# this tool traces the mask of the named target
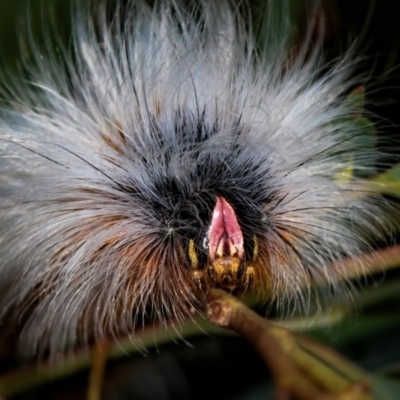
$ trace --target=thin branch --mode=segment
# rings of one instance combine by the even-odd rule
[[[105,369],[109,352],[110,346],[111,344],[109,340],[105,339],[96,343],[92,348],[91,359],[92,360],[89,379],[88,389],[87,396],[87,400],[100,400],[102,391]]]
[[[207,315],[210,321],[221,327],[235,331],[248,341],[257,351],[269,368],[274,378],[276,387],[276,399],[289,398],[299,400],[373,400],[369,393],[370,387],[367,374],[328,348],[307,339],[299,338],[291,332],[272,324],[257,314],[236,298],[219,289],[212,289],[207,296]]]

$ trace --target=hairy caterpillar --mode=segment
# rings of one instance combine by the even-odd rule
[[[252,290],[271,293],[280,303],[305,304],[313,280],[335,285],[339,271],[332,266],[345,257],[354,257],[370,248],[370,240],[380,236],[387,221],[381,214],[386,202],[378,195],[364,192],[363,181],[375,171],[378,151],[355,118],[348,118],[354,111],[354,101],[346,96],[359,81],[352,78],[354,63],[351,53],[327,67],[321,63],[321,46],[308,39],[293,52],[288,46],[289,24],[285,18],[277,22],[266,12],[260,41],[242,10],[247,4],[226,0],[187,3],[182,0],[155,1],[151,6],[144,0],[131,0],[126,3],[102,0],[91,18],[88,10],[78,8],[73,26],[73,51],[62,48],[62,62],[53,54],[38,57],[29,66],[29,82],[12,81],[4,92],[9,105],[2,107],[0,122],[0,313],[1,323],[19,334],[20,350],[29,355],[48,349],[53,354],[73,343],[85,343],[89,338],[133,332],[137,323],[147,319],[165,321],[170,318],[181,320],[200,307],[202,295],[211,287],[221,287],[234,292]],[[353,172],[349,179],[336,179],[351,164]],[[281,30],[278,36],[271,27]]]

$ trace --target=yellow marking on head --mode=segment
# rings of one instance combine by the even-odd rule
[[[253,255],[252,259],[254,263],[255,262],[258,256],[259,249],[258,240],[256,235],[254,235],[253,238],[254,245],[253,250]]]
[[[199,262],[196,251],[195,244],[192,238],[189,240],[188,253],[192,269],[198,269],[199,263]]]

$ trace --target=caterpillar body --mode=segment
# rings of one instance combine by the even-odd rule
[[[259,31],[266,35],[260,40],[242,10],[249,8],[230,0],[187,2],[179,0],[156,1],[151,6],[144,0],[131,0],[125,3],[103,0],[95,7],[96,17],[78,6],[73,25],[73,50],[61,47],[61,54],[41,54],[28,66],[29,82],[13,80],[4,93],[8,103],[0,112],[0,322],[17,333],[21,352],[31,355],[47,349],[54,354],[73,343],[84,344],[91,338],[132,333],[138,323],[148,319],[161,321],[182,320],[201,307],[201,297],[213,286],[236,292],[255,290],[283,304],[305,305],[308,290],[316,280],[335,286],[340,272],[332,266],[345,257],[354,257],[369,249],[371,239],[379,236],[388,221],[381,215],[386,202],[378,195],[364,193],[363,181],[375,172],[378,149],[370,144],[363,125],[348,116],[354,112],[354,103],[347,95],[359,81],[353,78],[354,63],[351,53],[326,67],[321,61],[321,44],[308,39],[293,52],[288,45],[290,25],[285,18],[277,24],[266,9]],[[348,179],[336,179],[351,163],[352,173]],[[280,26],[280,36],[272,32]]]

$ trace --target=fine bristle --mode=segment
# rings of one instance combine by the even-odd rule
[[[62,61],[53,54],[41,55],[27,66],[30,81],[9,83],[5,95],[10,105],[1,111],[0,128],[0,307],[2,320],[20,330],[20,347],[26,355],[48,350],[51,354],[92,338],[133,332],[137,324],[147,320],[184,320],[192,309],[200,309],[199,285],[193,277],[187,254],[189,241],[198,263],[207,262],[204,240],[218,195],[233,207],[243,234],[247,261],[254,270],[251,287],[261,293],[269,293],[283,306],[288,301],[304,307],[307,290],[316,281],[336,286],[340,273],[332,265],[345,257],[354,257],[370,249],[371,241],[381,236],[390,222],[384,218],[385,200],[366,189],[363,180],[375,172],[378,149],[365,132],[370,128],[351,117],[355,104],[348,95],[356,84],[364,83],[353,77],[354,58],[350,53],[328,67],[321,62],[321,43],[307,38],[294,52],[289,48],[290,21],[274,21],[271,1],[262,20],[262,41],[254,33],[247,4],[227,0],[194,2],[192,7],[182,0],[156,1],[151,7],[145,0],[132,0],[124,4],[104,0],[85,10],[78,6],[73,19],[73,51],[61,47]],[[208,277],[200,288],[202,294],[214,284]],[[351,165],[352,173],[349,179],[337,178]]]

